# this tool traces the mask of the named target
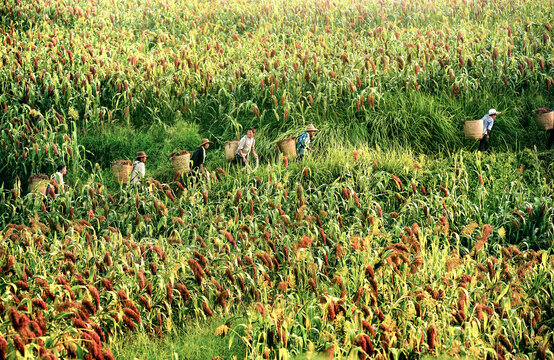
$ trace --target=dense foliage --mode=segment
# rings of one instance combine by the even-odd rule
[[[532,122],[532,110],[550,106],[554,96],[551,1],[317,1],[110,1],[4,0],[0,8],[0,157],[0,359],[37,358],[111,359],[110,344],[137,331],[161,337],[191,321],[219,315],[233,319],[215,332],[243,345],[249,359],[320,355],[325,358],[412,359],[426,354],[496,359],[544,359],[554,357],[553,165],[550,152],[541,152],[544,136]],[[236,138],[247,126],[256,126],[261,165],[255,172],[232,169],[223,162],[222,142]],[[192,184],[186,175],[175,174],[167,157],[175,149],[193,150],[204,136],[216,140],[215,151],[208,149],[208,179]],[[476,144],[462,141],[462,119],[480,118],[492,106],[503,112],[494,125],[491,154],[464,151]],[[317,152],[300,163],[278,155],[273,147],[276,140],[297,134],[311,121],[322,130],[313,145]],[[109,170],[113,160],[133,158],[137,150],[149,153],[144,189],[116,185]],[[58,163],[68,163],[67,187],[54,198],[26,191],[29,175],[51,172]]]
[[[245,320],[220,330],[246,344],[251,357],[326,351],[339,357],[395,354],[410,358],[424,353],[499,357],[546,358],[552,336],[554,256],[550,254],[553,235],[551,186],[545,183],[531,151],[518,156],[488,156],[485,163],[479,154],[461,154],[450,160],[418,159],[366,150],[341,161],[330,153],[326,169],[311,161],[286,166],[282,163],[254,174],[220,173],[198,187],[186,189],[179,179],[165,186],[153,180],[153,191],[142,194],[123,190],[112,193],[95,181],[82,187],[82,192],[69,191],[52,201],[31,194],[23,198],[7,192],[2,200],[3,223],[10,223],[2,234],[2,331],[9,353],[44,354],[66,357],[87,353],[98,359],[102,345],[125,332],[139,330],[162,335],[194,318],[245,312]],[[333,184],[327,178],[337,176]]]
[[[11,184],[14,177],[26,178],[34,172],[41,172],[54,158],[69,157],[68,148],[74,147],[61,135],[96,138],[99,132],[110,131],[113,125],[126,125],[141,140],[153,125],[167,129],[180,121],[199,124],[200,130],[215,137],[218,143],[235,138],[243,127],[254,125],[259,128],[260,145],[270,152],[274,140],[296,133],[310,121],[322,127],[328,140],[364,141],[384,147],[399,143],[419,151],[455,150],[462,146],[461,119],[479,119],[491,106],[505,112],[496,125],[494,144],[511,150],[536,143],[538,133],[531,120],[533,109],[552,104],[554,75],[551,24],[551,1],[489,1],[485,2],[397,1],[331,2],[213,1],[126,1],[98,3],[94,1],[34,1],[4,0],[0,15],[2,33],[0,56],[1,154],[5,164],[0,171],[0,180]],[[132,156],[132,148],[124,153],[113,153],[110,160]],[[160,151],[159,144],[149,144],[146,138],[143,150]],[[104,147],[92,146],[87,149],[99,157]],[[85,140],[90,146],[95,140]]]

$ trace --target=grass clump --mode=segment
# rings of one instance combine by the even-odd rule
[[[236,341],[229,345],[229,338],[226,334],[233,331],[230,318],[220,317],[192,323],[181,329],[175,329],[164,336],[158,337],[144,332],[121,336],[113,341],[109,347],[116,359],[126,360],[139,359],[155,360],[210,359],[218,358],[223,359],[245,359],[246,349],[242,342]]]

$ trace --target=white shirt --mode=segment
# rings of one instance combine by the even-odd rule
[[[493,124],[494,124],[494,120],[491,116],[487,114],[480,120],[483,120],[483,135],[486,135],[488,130],[489,131],[492,130]]]
[[[240,156],[239,150],[242,150],[242,152],[245,156],[249,156],[250,151],[254,149],[255,141],[256,140],[252,137],[250,140],[246,135],[241,138],[241,139],[238,144],[236,154]]]
[[[134,162],[134,166],[132,171],[131,174],[131,183],[135,184],[139,182],[139,180],[145,176],[145,164],[141,161],[136,161]]]
[[[63,186],[64,184],[63,174],[60,172],[56,172],[54,175],[54,179],[55,179],[59,186]]]

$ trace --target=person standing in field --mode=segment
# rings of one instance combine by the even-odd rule
[[[206,151],[213,142],[212,142],[207,139],[203,139],[200,145],[196,148],[191,157],[192,166],[191,167],[191,172],[193,176],[197,176],[199,169],[203,175],[207,177],[207,174],[204,168],[204,164],[206,157]]]
[[[142,151],[141,151],[137,153],[136,161],[133,164],[133,168],[130,176],[131,176],[130,182],[133,186],[139,184],[141,179],[144,178],[145,174],[145,163],[147,155]]]
[[[64,176],[67,172],[67,168],[65,164],[61,164],[59,165],[58,165],[56,173],[55,172],[52,176],[52,179],[56,181],[59,187],[61,187],[63,190],[64,182]]]
[[[311,140],[315,137],[315,133],[319,131],[313,124],[309,124],[304,132],[301,133],[297,140],[296,146],[297,156],[299,160],[302,160],[305,155],[306,151],[315,152],[310,147]]]
[[[494,109],[489,109],[488,114],[484,116],[481,120],[483,121],[483,135],[480,142],[479,149],[481,151],[487,151],[489,148],[488,140],[497,114],[501,114]]]
[[[54,198],[58,193],[64,189],[64,180],[63,176],[67,173],[67,168],[65,164],[59,164],[56,171],[50,178],[50,183],[46,190],[46,195]]]
[[[245,167],[247,165],[249,154],[252,153],[255,159],[258,159],[258,155],[255,151],[255,141],[254,137],[255,129],[251,127],[247,132],[247,134],[240,139],[235,155],[234,164],[241,164]]]

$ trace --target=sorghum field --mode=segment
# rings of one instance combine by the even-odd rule
[[[231,357],[253,359],[415,359],[431,357],[475,359],[552,359],[554,355],[554,160],[545,145],[548,134],[534,124],[534,110],[554,106],[553,2],[533,0],[490,1],[390,0],[283,1],[253,0],[188,1],[2,0],[0,15],[0,359],[102,359],[127,358],[121,344],[146,335],[153,344],[191,326],[205,327],[217,320],[223,323],[210,336],[242,350]],[[206,136],[216,143],[207,150],[207,179],[195,183],[172,167],[168,156],[175,150],[194,150]],[[256,147],[261,159],[257,170],[232,168],[225,160],[224,143],[243,135],[250,126],[257,127]],[[111,173],[112,161],[133,159],[137,151],[147,152],[145,190],[118,184]],[[299,135],[310,122],[321,130],[311,145],[317,151],[300,162],[276,152],[276,141]],[[477,152],[478,140],[464,140],[462,120],[478,120],[491,108],[499,109],[487,153]],[[52,175],[59,163],[67,164],[66,187],[53,198],[30,190],[29,183],[36,174]]]

